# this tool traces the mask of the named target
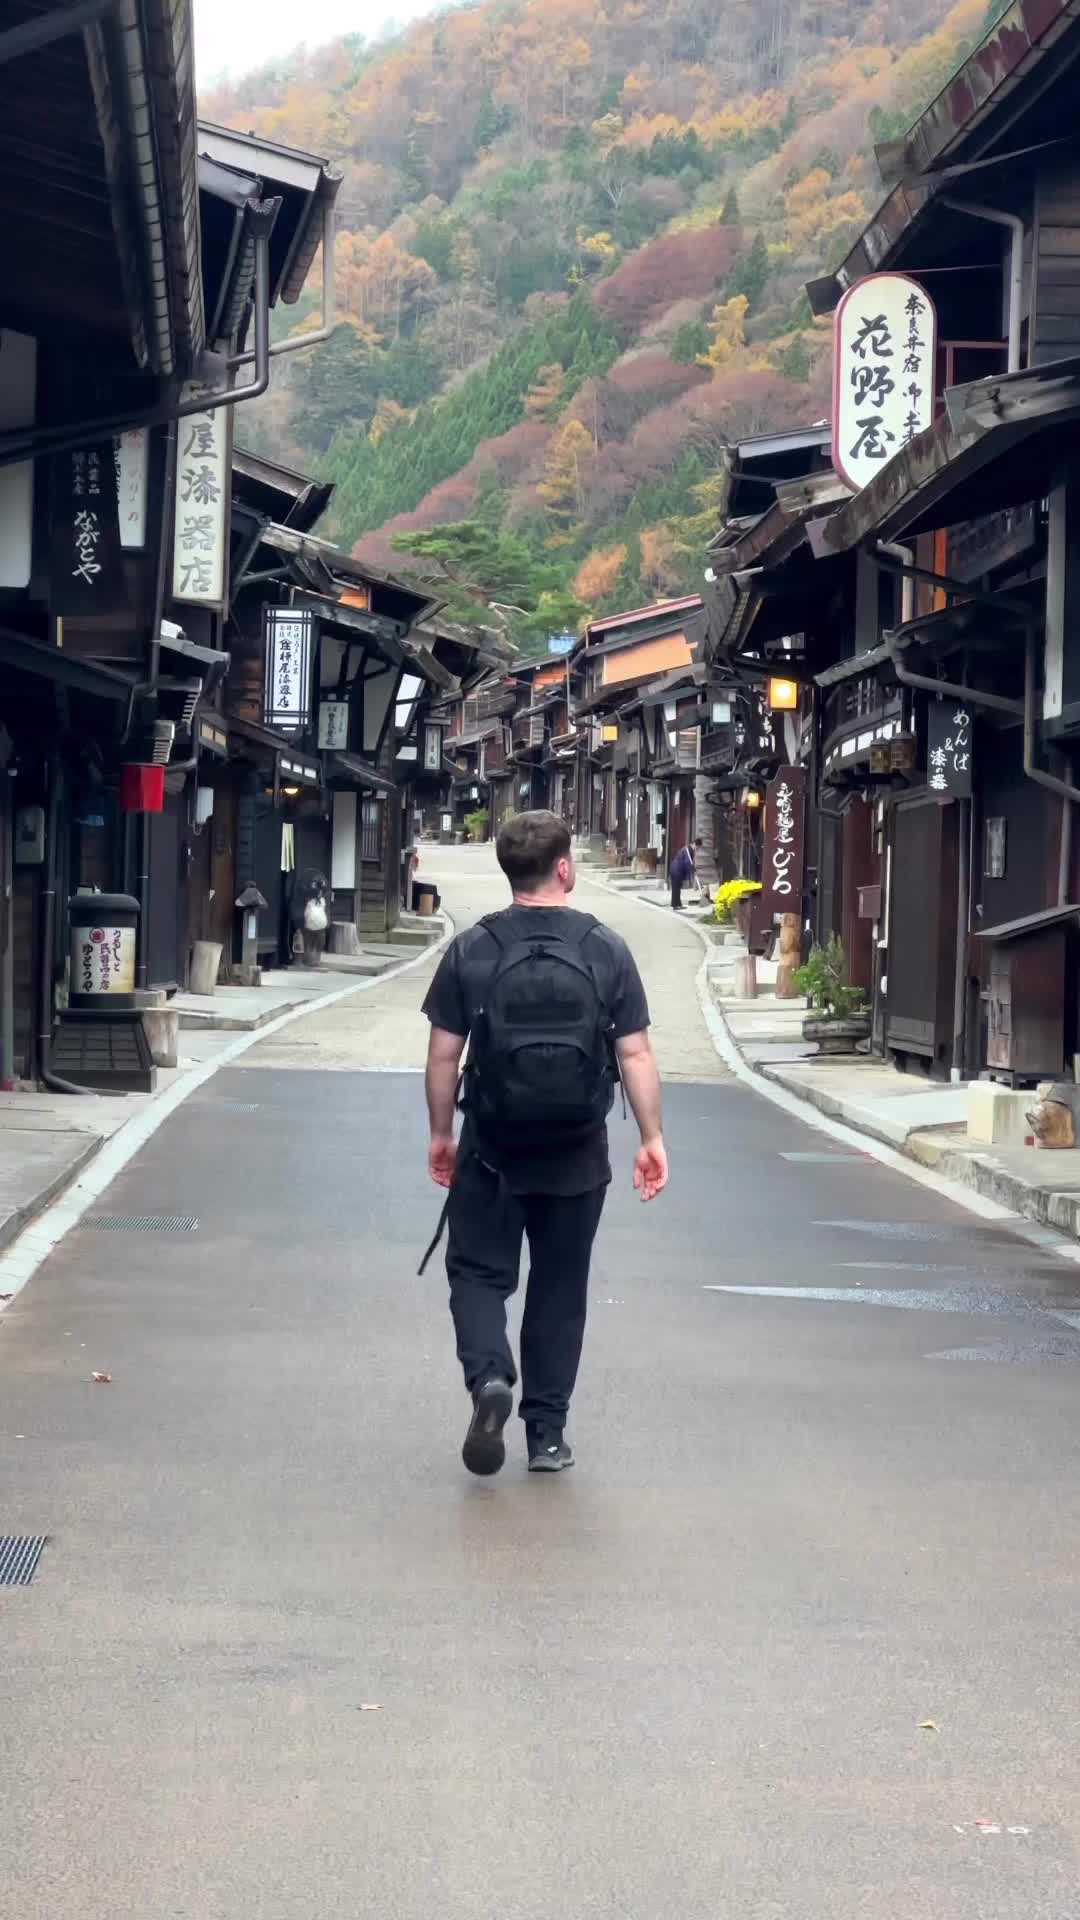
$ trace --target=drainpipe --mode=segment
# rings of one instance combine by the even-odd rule
[[[1036,659],[1037,635],[1032,627],[1028,632],[1025,656],[1025,685],[1023,751],[1023,771],[1027,777],[1062,799],[1063,803],[1061,856],[1059,860],[1058,905],[1068,905],[1069,866],[1071,862],[1072,806],[1080,800],[1080,789],[1035,764],[1036,730]]]
[[[89,1090],[64,1079],[52,1072],[49,1063],[52,1039],[53,1013],[53,949],[55,933],[56,863],[56,843],[58,831],[61,774],[59,762],[53,759],[48,766],[48,793],[44,884],[41,903],[41,971],[39,983],[38,1079],[50,1090],[66,1094],[85,1095]]]
[[[960,698],[970,704],[1021,717],[1025,715],[1025,703],[1020,701],[946,681],[913,671],[905,666],[894,652],[891,656],[892,667],[898,682],[902,685],[952,698]]]
[[[962,214],[1008,228],[1011,234],[1009,288],[1008,343],[1007,371],[1011,373],[1019,370],[1021,365],[1021,344],[1023,289],[1024,222],[1020,216],[979,204],[946,197],[943,204]]]
[[[322,324],[317,330],[288,337],[269,346],[269,354],[274,357],[325,343],[336,330],[334,255],[335,233],[335,204],[331,201],[324,206],[322,240]],[[230,360],[230,367],[237,368],[251,363],[255,356],[251,351]]]

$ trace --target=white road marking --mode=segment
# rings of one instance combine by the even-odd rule
[[[238,1034],[211,1060],[200,1065],[132,1117],[106,1143],[75,1182],[34,1220],[0,1256],[0,1296],[18,1294],[45,1260],[162,1125],[184,1103],[219,1072],[252,1048],[312,1013],[321,1012],[425,965],[446,947],[456,930],[448,913],[442,938],[385,973],[366,978],[282,1015],[252,1032]]]

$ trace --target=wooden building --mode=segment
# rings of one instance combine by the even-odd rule
[[[875,435],[876,468],[848,486],[824,469],[780,481],[756,514],[733,516],[715,545],[712,623],[728,665],[776,673],[779,663],[799,684],[798,721],[784,747],[809,775],[811,810],[806,919],[816,934],[841,933],[853,978],[873,996],[873,1044],[910,1069],[935,1074],[1070,1072],[1077,1041],[1077,863],[1073,829],[1080,733],[1080,664],[1072,608],[1078,518],[1074,444],[1080,409],[1080,181],[1071,129],[1080,56],[1080,22],[1066,0],[1017,0],[905,138],[879,156],[894,187],[837,272],[809,289],[820,314],[866,290],[865,317],[873,327],[879,274],[905,274],[922,314],[936,311],[929,421],[890,443]],[[856,448],[843,443],[832,450],[844,468]]]
[[[700,779],[701,695],[704,674],[697,657],[707,621],[701,596],[691,595],[591,621],[572,657],[573,713],[577,731],[576,828],[578,839],[599,856],[626,863],[639,853],[654,855],[658,868],[665,871],[676,851],[694,837]]]

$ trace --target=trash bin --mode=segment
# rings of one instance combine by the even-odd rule
[[[412,893],[412,910],[423,917],[431,916],[438,908],[440,903],[440,895],[434,883],[414,879]]]

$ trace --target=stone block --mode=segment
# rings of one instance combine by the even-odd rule
[[[170,1007],[144,1008],[141,1015],[143,1027],[152,1060],[157,1067],[176,1068],[178,1064],[178,1045],[179,1011]]]
[[[1036,1097],[1031,1091],[1016,1091],[989,1081],[980,1080],[971,1083],[967,1091],[967,1134],[970,1142],[987,1146],[1022,1146],[1030,1140],[1032,1129],[1027,1117]]]

